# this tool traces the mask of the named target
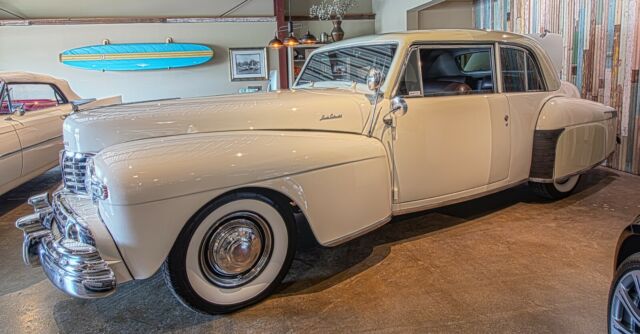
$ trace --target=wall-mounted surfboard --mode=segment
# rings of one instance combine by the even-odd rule
[[[213,58],[214,51],[207,46],[196,44],[172,43],[141,43],[139,44],[110,44],[81,47],[65,51],[60,54],[60,62],[70,66],[89,70],[108,71],[158,70],[194,66],[205,63]]]

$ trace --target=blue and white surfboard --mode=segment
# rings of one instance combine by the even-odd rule
[[[65,51],[60,54],[60,62],[66,65],[83,69],[103,71],[121,71],[154,70],[177,68],[200,65],[209,61],[213,58],[214,53],[212,49],[206,46],[197,44],[171,43],[142,43],[138,44],[112,44],[81,47]]]

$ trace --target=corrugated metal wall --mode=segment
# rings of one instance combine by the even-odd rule
[[[474,0],[474,25],[478,28],[510,31],[523,34],[540,33],[545,30],[563,35],[564,42],[563,79],[573,82],[581,91],[583,97],[601,102],[614,107],[619,111],[619,132],[623,141],[617,152],[607,164],[611,167],[640,175],[640,92],[638,88],[638,75],[640,64],[640,0]]]

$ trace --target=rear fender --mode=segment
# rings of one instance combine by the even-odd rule
[[[616,136],[616,120],[617,114],[615,110],[602,104],[587,100],[569,97],[556,97],[549,100],[543,107],[539,116],[534,137],[531,172],[530,179],[537,182],[554,182],[585,171],[596,166],[606,159],[615,150]]]

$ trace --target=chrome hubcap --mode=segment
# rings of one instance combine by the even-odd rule
[[[237,212],[221,218],[210,228],[203,240],[200,253],[200,264],[204,274],[213,284],[226,288],[235,288],[247,283],[259,275],[268,262],[272,248],[272,238],[271,231],[266,221],[260,216],[251,212]]]
[[[610,333],[640,333],[640,271],[635,270],[626,273],[618,283],[613,294],[611,309],[611,318],[609,319]]]

